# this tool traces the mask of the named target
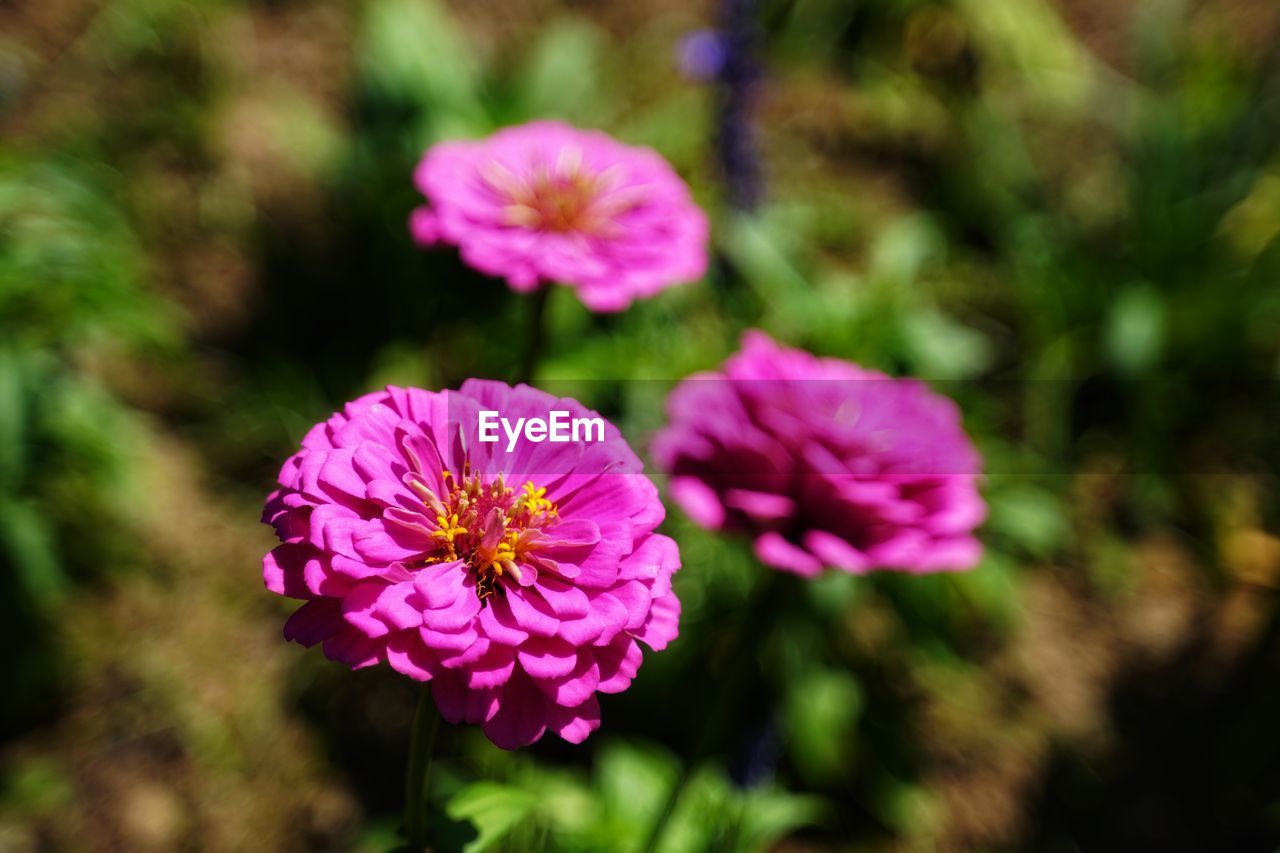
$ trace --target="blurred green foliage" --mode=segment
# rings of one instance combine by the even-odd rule
[[[446,826],[436,832],[440,847],[475,852],[491,849],[505,838],[510,848],[533,849],[540,846],[569,851],[617,851],[623,853],[639,850],[658,812],[680,773],[675,757],[647,745],[610,741],[596,756],[591,777],[519,761],[511,771],[512,783],[480,781],[464,785],[449,795],[440,817],[447,818]],[[679,805],[655,849],[669,853],[713,849],[766,850],[792,830],[822,818],[823,806],[816,798],[797,796],[771,786],[741,791],[723,773],[707,768],[690,780]]]
[[[85,171],[76,166],[11,158],[0,162],[0,554],[3,558],[3,640],[16,651],[12,673],[14,701],[5,703],[3,721],[6,726],[40,712],[39,704],[56,684],[45,621],[74,578],[101,574],[127,558],[128,541],[116,531],[139,496],[130,465],[137,434],[134,414],[118,403],[94,376],[90,363],[124,347],[158,347],[173,339],[176,330],[159,302],[140,288],[141,251],[121,216]]]

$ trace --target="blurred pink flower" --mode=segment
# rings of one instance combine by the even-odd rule
[[[827,565],[858,574],[879,567],[921,572],[971,568],[981,556],[981,546],[972,531],[985,519],[986,507],[976,488],[982,461],[963,431],[957,406],[917,381],[894,379],[851,363],[782,347],[760,331],[746,333],[742,348],[717,372],[692,376],[679,384],[668,400],[669,423],[654,440],[654,458],[671,476],[671,495],[695,522],[706,528],[748,531],[754,538],[756,555],[766,564],[806,576],[815,576]]]
[[[439,710],[447,721],[479,723],[493,743],[508,749],[536,742],[548,729],[577,744],[599,726],[598,694],[626,690],[641,663],[640,641],[660,651],[677,635],[680,605],[669,584],[680,560],[674,541],[653,531],[665,514],[656,489],[615,427],[604,423],[604,441],[560,443],[486,443],[478,441],[478,412],[491,409],[512,420],[566,409],[575,417],[597,417],[577,403],[525,386],[470,380],[458,391],[433,392],[394,387],[362,397],[311,430],[279,474],[281,489],[269,495],[263,516],[283,542],[264,558],[264,583],[275,593],[307,601],[285,624],[285,637],[309,646],[320,642],[327,657],[358,668],[384,663],[412,678],[430,682]]]
[[[430,148],[416,169],[415,182],[429,202],[412,213],[409,226],[414,239],[423,246],[442,242],[458,246],[463,261],[484,273],[505,278],[513,290],[529,293],[546,281],[573,287],[588,309],[610,313],[671,286],[700,279],[707,266],[708,223],[704,214],[692,201],[688,188],[664,159],[651,149],[625,146],[602,132],[581,130],[557,122],[541,121],[504,129],[483,140],[445,142]]]

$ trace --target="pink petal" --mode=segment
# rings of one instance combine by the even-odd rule
[[[440,661],[443,666],[450,669],[464,668],[477,661],[487,653],[492,643],[487,637],[479,636],[474,644],[461,651],[441,651],[440,656]]]
[[[435,541],[420,531],[412,530],[402,525],[379,518],[364,523],[351,535],[355,551],[362,559],[375,563],[388,563],[409,560],[434,549]]]
[[[481,608],[481,604],[478,598],[469,590],[464,590],[449,607],[425,610],[421,615],[423,624],[435,630],[444,631],[457,631],[473,623]]]
[[[437,631],[424,625],[419,631],[420,636],[425,644],[433,649],[463,651],[478,639],[479,635],[475,629],[469,627],[464,630],[456,632]]]
[[[783,538],[779,533],[772,531],[761,534],[755,541],[755,551],[758,557],[767,564],[808,577],[814,577],[821,573],[823,565],[817,558]]]
[[[588,546],[538,548],[537,555],[552,558],[562,565],[571,565],[578,568],[573,577],[574,585],[585,589],[609,589],[616,581],[619,564],[630,550],[631,532],[628,525],[611,524],[601,528],[602,538],[598,543]]]
[[[393,634],[386,640],[386,657],[389,665],[397,671],[418,681],[429,681],[441,668],[440,662],[434,652],[422,645],[420,639],[415,631],[405,631]]]
[[[405,471],[403,463],[398,462],[392,452],[383,444],[365,440],[357,447],[352,459],[352,468],[366,486],[362,493],[362,497],[368,495],[368,484],[379,481],[399,483],[401,474]],[[381,406],[384,411],[390,411]],[[399,471],[395,470],[398,465]]]
[[[447,672],[437,675],[432,681],[433,698],[443,718],[453,724],[467,723],[482,723],[493,718],[499,708],[499,694],[497,690],[470,690],[455,674]]]
[[[557,704],[570,707],[577,706],[588,700],[595,692],[600,680],[600,670],[592,655],[579,655],[574,668],[567,676],[533,682]]]
[[[362,561],[335,554],[330,559],[329,566],[333,573],[350,581],[357,582],[378,578],[392,582],[397,582],[409,576],[397,566],[370,566]]]
[[[681,604],[673,592],[653,601],[643,626],[632,634],[655,651],[661,651],[678,636]]]
[[[266,554],[263,560],[263,576],[266,587],[273,593],[299,599],[309,599],[316,596],[306,586],[303,570],[306,562],[315,552],[306,545],[282,544]]]
[[[574,645],[583,645],[595,643],[606,643],[610,641],[625,628],[629,615],[627,608],[616,598],[608,594],[596,594],[591,601],[592,607],[590,612],[580,619],[562,621],[557,634]]]
[[[516,587],[507,587],[507,595],[495,595],[491,601],[491,608],[500,612],[505,608],[509,609],[515,624],[532,635],[548,637],[553,636],[559,627],[560,622],[547,602],[535,593]]]
[[[393,629],[400,630],[420,627],[423,623],[422,601],[411,581],[389,584],[378,600],[376,614]]]
[[[725,493],[724,502],[726,506],[743,512],[755,522],[761,524],[769,524],[784,520],[793,516],[797,508],[795,502],[783,495],[740,489],[729,489]]]
[[[639,581],[630,581],[619,584],[610,590],[609,594],[618,599],[628,611],[628,620],[624,628],[632,630],[639,628],[644,622],[649,610],[651,600],[649,591],[644,584]]]
[[[347,664],[354,669],[364,668],[378,663],[385,659],[385,645],[378,640],[370,638],[359,631],[349,627],[345,627],[323,641],[323,649],[326,656],[333,660]]]
[[[328,597],[340,597],[346,594],[353,586],[351,581],[339,574],[333,572],[325,555],[319,554],[306,560],[303,565],[303,578],[308,590],[317,596]]]
[[[824,563],[851,572],[863,572],[870,568],[870,562],[866,555],[842,538],[828,532],[819,530],[812,530],[805,534],[804,540],[806,548]]]
[[[483,730],[493,743],[501,748],[511,750],[532,743],[540,738],[547,729],[547,699],[532,684],[526,676],[517,676],[503,687],[497,713],[483,724]]]
[[[335,447],[357,449],[361,447],[374,448],[374,452],[385,453],[389,442],[400,419],[393,410],[380,401],[383,395],[375,393],[370,399],[379,400],[366,407],[361,406],[359,412],[333,433],[332,442]]]
[[[486,652],[466,669],[467,685],[474,690],[501,686],[510,679],[514,671],[516,652],[509,647],[490,643]]]
[[[364,499],[366,492],[366,481],[358,475],[353,466],[355,451],[351,449],[340,448],[326,453],[319,469],[316,473],[315,480],[317,491],[340,498],[345,496],[358,501]]]
[[[330,599],[321,599],[306,603],[293,613],[284,626],[284,636],[286,640],[296,642],[307,647],[313,646],[335,633],[345,628],[339,601]]]
[[[462,560],[425,567],[414,574],[414,587],[423,598],[428,608],[434,610],[448,607],[456,602],[459,597],[470,592],[466,589],[468,574]]]
[[[540,550],[554,553],[594,545],[600,541],[600,528],[595,522],[584,518],[562,520],[547,530],[545,539],[539,541]]]
[[[537,590],[552,608],[556,616],[561,620],[582,618],[590,612],[591,604],[586,594],[576,587],[550,577],[543,577],[538,581]]]
[[[601,693],[618,693],[628,688],[636,675],[642,660],[642,652],[638,644],[628,636],[621,636],[607,646],[596,650],[595,654],[600,673],[600,680],[596,690]]]
[[[669,487],[672,497],[686,514],[698,525],[713,530],[719,529],[724,524],[726,515],[724,506],[715,491],[702,481],[692,477],[676,477],[671,480]]]
[[[923,560],[923,568],[930,570],[953,571],[966,570],[974,567],[981,559],[983,551],[981,543],[975,537],[958,537],[960,538],[942,540],[932,544]]]
[[[593,696],[579,706],[572,708],[567,708],[557,705],[549,705],[548,728],[570,743],[579,744],[600,726],[600,711],[597,697]]]
[[[389,633],[391,628],[382,620],[373,614],[379,597],[387,587],[383,584],[367,583],[356,587],[342,599],[342,611],[344,620],[351,626],[370,637],[381,637]]]
[[[533,638],[517,650],[516,657],[524,671],[537,680],[555,679],[569,675],[577,664],[578,654],[574,646],[562,640],[553,638]]]
[[[519,628],[508,607],[503,606],[500,611],[493,603],[500,598],[495,595],[488,599],[489,605],[483,608],[480,612],[478,623],[485,636],[494,641],[509,646],[517,646],[529,638],[529,633]]]

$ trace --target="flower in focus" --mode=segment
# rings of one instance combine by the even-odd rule
[[[409,230],[421,245],[456,244],[465,263],[487,274],[505,278],[513,290],[529,293],[548,281],[574,287],[585,306],[600,313],[623,310],[634,300],[701,277],[707,266],[708,223],[704,214],[693,202],[686,185],[663,158],[651,149],[626,146],[599,131],[583,131],[558,122],[541,121],[504,129],[483,140],[445,142],[430,148],[416,169],[415,182],[429,202],[412,213]]]
[[[600,725],[597,694],[626,690],[641,663],[640,641],[659,651],[677,635],[680,606],[669,583],[680,562],[675,542],[653,531],[665,514],[656,489],[615,427],[604,423],[604,441],[505,445],[478,441],[478,411],[495,410],[513,420],[565,409],[575,417],[597,417],[577,403],[525,386],[471,380],[458,391],[433,392],[393,387],[360,398],[312,429],[279,474],[282,488],[268,496],[264,516],[282,542],[264,558],[264,581],[272,592],[306,601],[286,623],[285,637],[309,646],[320,642],[327,657],[358,668],[384,663],[412,678],[429,682],[443,718],[480,724],[493,743],[508,749],[535,742],[548,730],[579,743]]]
[[[920,572],[971,568],[979,559],[982,547],[972,532],[985,519],[986,507],[976,488],[982,461],[962,429],[958,407],[917,381],[894,379],[847,362],[782,347],[760,331],[747,333],[742,348],[715,373],[695,375],[680,383],[668,400],[669,423],[654,440],[654,458],[671,476],[671,494],[693,520],[705,528],[747,531],[753,536],[756,554],[765,564],[810,577],[829,566],[857,573],[884,567]]]

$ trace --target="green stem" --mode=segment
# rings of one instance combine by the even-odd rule
[[[767,575],[756,585],[736,627],[733,658],[728,671],[721,678],[710,677],[707,683],[718,685],[709,711],[703,718],[700,732],[688,760],[683,763],[681,770],[653,824],[642,850],[646,853],[654,853],[682,795],[699,763],[710,754],[715,736],[724,730],[730,716],[740,708],[742,700],[741,694],[749,676],[758,665],[759,652],[771,631],[777,614],[782,611],[786,595],[794,586],[781,572],[769,569]]]
[[[429,684],[423,684],[412,726],[406,784],[405,819],[409,850],[413,853],[420,853],[426,849],[427,811],[427,784],[433,750],[440,719],[433,700]]]
[[[529,320],[525,340],[525,348],[516,382],[530,383],[533,379],[543,344],[546,308],[552,285],[547,283],[542,285],[529,298]]]

